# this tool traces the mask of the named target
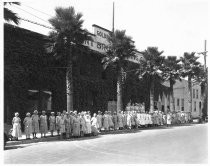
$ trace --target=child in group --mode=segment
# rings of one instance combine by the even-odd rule
[[[60,133],[60,139],[63,139],[64,133],[66,132],[65,129],[65,121],[64,114],[61,114],[60,125],[60,131],[61,135]]]
[[[32,129],[33,139],[34,139],[38,138],[36,137],[36,133],[40,132],[39,131],[39,120],[40,120],[38,115],[38,111],[36,110],[34,110],[34,112],[32,116]]]
[[[46,138],[46,134],[48,130],[47,121],[47,115],[44,114],[47,112],[43,111],[42,110],[42,115],[40,117],[40,126],[41,137],[42,139],[44,133],[44,138]]]
[[[50,129],[51,135],[53,138],[53,133],[55,130],[56,119],[54,115],[54,112],[51,112],[51,116],[49,117]]]
[[[59,112],[57,112],[56,121],[56,125],[57,135],[60,136],[60,123],[61,115],[60,117],[61,113]]]
[[[22,135],[21,131],[21,127],[20,122],[21,124],[21,119],[19,117],[19,113],[17,112],[16,111],[15,116],[12,121],[13,128],[12,135],[17,141],[19,136],[20,138]]]
[[[26,140],[30,139],[30,135],[32,134],[32,118],[30,117],[30,113],[28,113],[30,112],[26,113],[26,116],[23,122],[25,127]]]

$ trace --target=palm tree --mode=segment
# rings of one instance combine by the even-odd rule
[[[200,69],[200,63],[196,60],[200,57],[195,56],[195,52],[189,53],[185,52],[183,57],[181,57],[182,67],[180,71],[181,72],[181,76],[184,77],[188,77],[188,108],[189,110],[187,111],[191,112],[192,110],[192,80],[197,79],[195,78],[199,75]]]
[[[8,22],[13,22],[18,25],[19,23],[19,16],[18,18],[17,14],[10,10],[6,7],[5,6],[9,4],[10,5],[20,5],[20,2],[4,2],[4,19]]]
[[[74,7],[63,8],[58,6],[55,10],[56,14],[57,15],[48,20],[54,28],[55,30],[50,33],[50,37],[54,42],[53,46],[53,50],[52,50],[57,58],[62,58],[65,60],[66,64],[66,82],[67,104],[67,111],[73,111],[73,76],[72,69],[73,55],[73,49],[81,46],[85,40],[90,40],[90,38],[88,35],[87,31],[83,30],[82,27],[84,21],[81,19],[83,15],[80,13],[76,13]]]
[[[109,48],[106,55],[105,56],[102,60],[103,66],[105,70],[108,66],[114,66],[117,72],[117,112],[118,112],[123,109],[122,96],[122,91],[123,77],[125,73],[124,71],[125,71],[126,64],[128,63],[127,59],[131,57],[135,57],[135,52],[136,50],[133,42],[131,37],[125,35],[126,31],[124,30],[117,30],[113,33],[110,33],[110,35],[108,38],[108,42],[110,43]]]
[[[172,107],[171,106],[171,111],[174,112],[175,110],[175,104],[174,100],[173,85],[175,84],[176,80],[180,80],[181,82],[181,79],[179,71],[181,67],[179,63],[181,61],[175,56],[168,56],[167,59],[164,60],[163,72],[163,76],[164,80],[169,81],[170,85],[170,95],[171,99],[170,100]]]
[[[147,79],[149,83],[150,91],[150,112],[153,112],[154,110],[154,90],[155,82],[158,82],[162,80],[162,75],[161,70],[160,70],[164,60],[164,57],[160,55],[164,52],[163,51],[159,52],[157,47],[148,47],[143,53],[142,51],[143,57],[140,62],[140,71],[136,73],[140,76],[138,77],[142,78]]]

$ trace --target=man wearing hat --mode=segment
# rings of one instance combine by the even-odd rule
[[[34,110],[34,112],[32,116],[32,129],[33,139],[34,139],[38,138],[36,137],[36,133],[40,132],[39,131],[39,121],[40,119],[38,115],[38,111],[36,110]]]

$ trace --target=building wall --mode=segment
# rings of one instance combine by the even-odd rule
[[[175,106],[175,111],[183,111],[187,112],[189,111],[188,100],[188,96],[189,94],[188,89],[188,85],[186,80],[182,80],[184,81],[177,81],[174,86],[174,90]],[[201,116],[202,112],[202,107],[203,105],[201,101],[201,87],[198,85],[192,85],[192,109],[191,111],[192,117],[196,117],[194,118]],[[184,99],[184,103],[183,101]]]

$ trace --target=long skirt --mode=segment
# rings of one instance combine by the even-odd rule
[[[65,129],[65,124],[63,124],[59,125],[61,126],[60,131],[60,133],[65,133],[66,132]]]
[[[86,123],[86,133],[89,134],[91,133],[91,123]]]
[[[73,136],[80,136],[80,123],[74,123],[73,126]]]
[[[50,123],[50,131],[55,131],[56,127],[55,128],[55,123]]]
[[[12,136],[15,137],[22,137],[21,128],[21,127],[19,123],[14,123],[13,126]]]
[[[39,122],[38,121],[36,122],[32,121],[32,132],[34,133],[38,133],[39,131]]]
[[[108,119],[106,119],[108,118],[104,119],[103,126],[105,130],[108,130],[109,126]]]
[[[28,135],[32,134],[32,125],[30,124],[26,124],[25,127],[25,134]]]
[[[40,124],[40,131],[41,133],[45,133],[45,135],[48,131],[47,123],[44,123]]]

